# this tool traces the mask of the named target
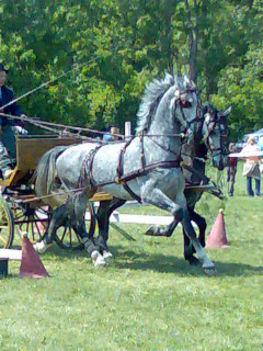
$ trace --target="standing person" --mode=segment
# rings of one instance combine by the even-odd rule
[[[0,166],[2,173],[4,179],[8,178],[12,172],[12,165],[16,159],[16,152],[15,135],[12,126],[18,123],[11,119],[0,115],[0,145],[1,143],[0,152]],[[12,90],[4,85],[7,78],[8,71],[1,62],[0,63],[0,112],[17,116],[24,118],[26,117],[22,112],[19,106],[15,102],[3,109],[1,109],[1,106],[3,106],[14,100],[14,95]]]
[[[254,196],[254,192],[252,188],[252,178],[256,179],[255,180],[255,191],[257,196],[260,196],[260,176],[259,158],[258,153],[260,152],[260,148],[257,146],[256,141],[252,136],[248,140],[247,145],[242,149],[241,153],[246,154],[246,161],[244,165],[243,171],[243,175],[246,176],[247,180],[247,190],[248,196]]]
[[[234,188],[235,180],[237,169],[237,164],[238,158],[234,157],[228,157],[227,172],[227,181],[228,195],[232,197],[234,193]],[[229,146],[229,152],[231,153],[235,152],[234,145],[234,143],[230,143]]]
[[[103,132],[104,132],[103,137],[103,141],[109,142],[107,141],[113,141],[114,139],[112,133],[111,135],[111,130],[112,126],[110,124],[106,124],[104,129]]]
[[[112,126],[111,129],[111,134],[114,140],[121,140],[121,137],[119,136],[120,132],[120,129],[117,127]]]

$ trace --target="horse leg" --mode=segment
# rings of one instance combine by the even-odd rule
[[[85,248],[91,257],[92,260],[95,267],[100,266],[105,266],[106,262],[99,250],[98,244],[94,243],[93,237],[93,233],[87,233],[86,229],[85,220],[85,216],[87,205],[87,196],[84,192],[74,199],[73,208],[73,216],[74,226],[75,230],[80,237],[83,244]]]
[[[215,268],[213,262],[209,258],[196,236],[194,229],[191,223],[190,217],[188,212],[185,198],[182,192],[179,197],[177,194],[176,200],[178,203],[173,202],[170,198],[165,195],[161,190],[155,187],[145,185],[142,191],[142,199],[146,202],[153,204],[156,206],[169,211],[174,216],[176,220],[182,222],[183,227],[187,236],[192,242],[197,254],[197,257],[203,261],[203,267],[206,272],[214,272]]]
[[[109,221],[110,217],[114,210],[121,206],[126,202],[125,200],[117,199],[112,199],[114,200],[104,201],[100,202],[100,206],[99,207],[96,215],[98,224],[99,232],[98,236],[94,239],[97,245],[99,246],[100,252],[103,255],[104,259],[108,260],[112,258],[112,255],[108,248],[107,244],[109,233]]]
[[[174,220],[168,225],[164,227],[159,226],[155,225],[150,226],[147,230],[145,234],[146,235],[152,236],[156,236],[171,237],[171,236],[173,233],[179,222],[179,221]],[[186,197],[187,201],[193,202],[195,203],[198,200],[194,199],[196,198],[192,199],[193,192],[185,191],[184,193]]]
[[[145,233],[145,235],[150,236],[157,236],[166,237],[170,237],[177,226],[179,222],[180,221],[174,220],[170,223],[170,224],[162,228],[161,226],[153,225],[148,228]]]
[[[206,244],[205,241],[205,234],[207,226],[206,219],[199,214],[194,211],[192,211],[191,214],[191,218],[197,225],[199,229],[199,240],[203,248],[204,248]]]
[[[184,256],[185,260],[189,262],[190,265],[195,265],[199,263],[199,260],[193,255],[195,251],[193,247],[193,245],[191,241],[187,235],[184,229],[183,229],[184,247]]]
[[[35,250],[39,253],[44,253],[52,244],[57,230],[65,221],[68,215],[68,210],[66,205],[61,205],[63,206],[60,206],[53,212],[48,229],[44,235],[42,241],[39,242],[34,245]]]
[[[213,263],[209,258],[207,254],[201,244],[199,240],[196,236],[196,234],[193,227],[191,223],[191,219],[187,210],[185,210],[183,216],[182,223],[185,235],[189,238],[192,243],[193,247],[192,251],[193,250],[195,250],[198,259],[202,260],[203,264],[202,266],[206,272],[207,273],[214,273],[215,271],[215,267]]]
[[[205,235],[206,227],[207,227],[205,218],[200,215],[193,210],[189,209],[189,213],[191,221],[194,221],[198,227],[199,231],[199,240],[203,248],[204,246],[205,248]],[[200,262],[199,261],[193,254],[196,252],[191,242],[186,234],[184,230],[183,229],[184,241],[184,256],[187,261],[191,264],[197,264]]]
[[[80,237],[83,244],[88,253],[91,257],[93,263],[95,267],[104,266],[106,265],[106,262],[104,258],[99,251],[98,247],[94,242],[93,238],[87,233],[85,224],[85,220],[83,219],[84,220],[80,223],[74,225],[73,228]]]

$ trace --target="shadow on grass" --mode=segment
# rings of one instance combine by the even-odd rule
[[[122,269],[128,269],[138,271],[151,271],[163,273],[172,273],[184,275],[186,274],[203,276],[204,272],[201,266],[191,266],[182,258],[174,256],[159,254],[148,254],[144,252],[140,252],[131,250],[126,250],[120,246],[116,246],[111,248],[114,258],[110,266],[113,270],[115,268]],[[241,263],[235,263],[218,261],[214,261],[218,277],[223,276],[235,277],[257,275],[263,275],[263,266],[257,266]],[[90,259],[86,251],[85,250],[77,251],[64,250],[59,248],[54,245],[47,253],[42,256],[44,258],[51,261],[55,260],[64,261],[69,261],[74,259],[78,260],[82,258]]]
[[[201,275],[205,275],[201,265],[197,266],[192,266],[182,258],[178,258],[174,256],[170,256],[159,254],[153,254],[149,255],[144,253],[140,254],[136,253],[132,251],[125,251],[122,258],[120,253],[117,256],[117,261],[115,262],[115,266],[121,269],[126,269],[146,271],[154,271],[164,273],[188,274]],[[263,275],[263,266],[253,266],[248,264],[214,261],[217,273],[217,276],[240,276]]]

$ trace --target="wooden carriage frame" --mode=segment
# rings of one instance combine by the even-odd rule
[[[49,224],[50,209],[38,200],[33,200],[36,196],[33,185],[30,180],[39,161],[43,154],[54,147],[64,145],[66,146],[83,143],[84,139],[79,137],[50,135],[36,135],[24,136],[18,135],[16,138],[16,164],[10,177],[4,180],[0,180],[1,193],[0,198],[0,248],[11,248],[15,233],[22,236],[23,231],[26,231],[32,241],[35,242],[41,240],[46,229]],[[81,249],[83,246],[80,239],[71,227],[68,221],[56,237],[56,241],[58,245],[65,249]],[[87,212],[89,212],[89,218],[86,222],[86,227],[89,233],[94,233],[96,225],[95,213],[93,203],[95,201],[103,201],[112,199],[111,195],[104,193],[97,193],[89,202],[87,208]]]

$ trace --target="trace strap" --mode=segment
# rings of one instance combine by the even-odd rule
[[[145,165],[145,161],[143,145],[143,135],[141,138],[141,168],[124,174],[123,165],[124,155],[128,147],[134,138],[133,138],[126,142],[120,152],[118,161],[118,165],[116,171],[116,176],[113,180],[102,182],[96,182],[93,177],[92,172],[93,163],[95,156],[98,151],[103,145],[98,145],[95,149],[91,150],[85,158],[82,164],[81,170],[81,174],[79,180],[79,188],[83,189],[82,185],[85,179],[86,172],[87,166],[87,162],[89,162],[87,173],[87,177],[89,180],[90,186],[97,188],[116,183],[122,185],[127,192],[136,200],[141,203],[141,198],[136,194],[132,190],[127,183],[127,182],[144,175],[148,172],[154,170],[158,168],[176,168],[180,167],[181,158],[175,160],[161,161],[155,162],[149,165]]]

